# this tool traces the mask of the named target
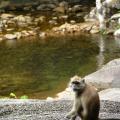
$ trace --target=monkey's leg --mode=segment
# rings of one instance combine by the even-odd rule
[[[81,119],[84,120],[89,120],[88,116],[88,112],[87,107],[84,103],[83,105],[83,111],[81,113]]]
[[[71,118],[72,120],[76,120],[74,119],[77,115],[77,114],[76,110],[72,110],[67,114],[66,118],[70,119]]]

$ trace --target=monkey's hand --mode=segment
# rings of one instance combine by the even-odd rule
[[[75,115],[69,115],[69,113],[66,117],[66,118],[71,120],[75,120],[77,116]]]
[[[72,119],[76,117],[76,112],[74,111],[72,111],[70,112],[66,115],[67,120],[68,119]]]
[[[65,118],[70,119],[71,119],[71,114],[67,114],[65,117]]]

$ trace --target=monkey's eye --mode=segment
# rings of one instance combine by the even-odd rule
[[[78,85],[80,83],[77,81],[73,81],[72,84],[74,84]]]

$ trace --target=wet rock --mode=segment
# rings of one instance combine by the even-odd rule
[[[80,5],[74,5],[72,8],[72,12],[78,13],[76,12],[82,12],[82,6]]]
[[[76,17],[83,17],[84,14],[82,13],[78,13],[77,12]]]
[[[84,17],[84,20],[87,22],[91,22],[98,21],[97,17],[97,13],[96,8],[92,8],[92,9],[89,14]]]
[[[67,15],[63,15],[58,17],[60,18],[59,19],[63,20],[67,20],[69,16]]]
[[[48,23],[52,25],[57,25],[58,24],[56,20],[49,20],[49,22]]]
[[[57,6],[53,4],[52,4],[48,4],[47,7],[51,9],[53,9]]]
[[[15,17],[13,16],[15,15],[11,14],[4,13],[0,15],[0,18],[3,19],[9,19]]]
[[[15,17],[14,16],[13,20],[16,25],[16,26],[21,27],[28,27],[28,25],[32,24],[32,20],[33,20],[30,16],[26,16],[20,15]]]
[[[111,15],[111,19],[119,19],[120,17],[120,13],[116,13],[118,14],[114,14],[112,17]]]
[[[29,16],[25,16],[25,21],[27,24],[31,24],[33,19]]]
[[[115,31],[114,29],[108,29],[106,32],[107,35],[113,35]]]
[[[39,11],[40,11],[44,10],[45,6],[45,4],[41,4],[43,5],[39,5],[36,9]]]
[[[63,7],[55,7],[57,8],[53,9],[54,12],[63,13],[63,15],[66,11],[67,10]]]
[[[14,30],[14,28],[10,28],[6,29],[6,31],[10,32]]]
[[[32,9],[32,6],[28,6],[23,8],[24,11],[28,11]]]
[[[46,17],[45,16],[41,16],[37,18],[36,17],[34,21],[36,22],[40,22],[41,23],[45,21],[46,19]]]
[[[120,37],[120,29],[119,29],[114,32],[114,36],[119,37]]]
[[[37,33],[35,31],[29,30],[28,32],[30,36],[35,36]]]
[[[10,40],[18,38],[17,37],[17,35],[13,34],[7,34],[3,37],[5,37],[5,39],[9,39]]]
[[[103,67],[103,68],[107,68],[111,67],[118,66],[120,65],[120,59],[115,59],[109,62],[104,66]]]
[[[56,20],[58,19],[58,17],[54,17],[51,19]]]
[[[22,37],[27,37],[31,34],[30,33],[29,34],[27,30],[23,30],[22,32],[21,30]]]
[[[85,78],[86,82],[91,84],[95,86],[99,89],[114,88],[120,88],[120,73],[119,75],[120,71],[120,65],[119,63],[120,59],[115,59],[117,60],[114,60],[104,66],[104,67],[97,71],[91,74],[86,76]]]
[[[68,33],[73,33],[81,31],[80,30],[80,29],[79,25],[74,25],[66,23],[60,26],[61,27],[56,27],[52,29],[54,32],[61,34]]]
[[[75,20],[71,20],[70,22],[71,24],[75,24],[77,22]]]
[[[15,21],[11,20],[8,20],[6,24],[7,24],[9,28],[14,28],[18,26],[16,24]]]
[[[80,26],[80,30],[84,32],[88,32],[89,34],[90,30],[92,30],[92,29],[95,24],[94,22],[84,22],[86,23],[81,23]]]
[[[39,3],[40,4],[58,4],[59,3],[58,0],[40,0]]]
[[[26,22],[26,20],[24,16],[23,15],[19,15],[19,16],[14,17],[14,21],[15,20],[18,22]]]
[[[52,10],[59,13],[63,13],[63,14],[67,12],[68,10],[68,3],[64,1],[62,2],[60,2],[58,7],[57,7],[54,9]]]
[[[40,32],[39,35],[40,38],[46,38],[47,37],[47,33],[45,32]]]
[[[3,21],[0,21],[0,30],[1,32],[4,27]]]
[[[120,17],[118,20],[118,24],[120,25]]]
[[[22,33],[20,32],[16,32],[14,33],[17,37],[17,39],[20,39],[22,37]]]
[[[32,22],[32,18],[30,16],[26,16],[21,15],[14,17],[14,20],[21,23],[26,23],[30,24]]]
[[[71,33],[70,34],[82,32],[85,32],[93,34],[97,34],[99,32],[99,28],[96,24],[95,22],[91,22],[79,23],[74,23],[77,21],[71,21],[70,20],[71,24],[68,24],[67,22],[64,24],[58,27],[54,27],[52,30],[57,33],[62,34],[66,34],[69,33],[67,34]]]
[[[96,34],[100,32],[99,29],[99,27],[97,26],[93,26],[90,31],[91,34]]]
[[[60,2],[59,5],[60,7],[64,7],[64,8],[68,9],[68,2],[64,1]]]
[[[39,11],[50,10],[51,10],[55,8],[56,6],[53,4],[43,4],[39,5],[36,9]]]

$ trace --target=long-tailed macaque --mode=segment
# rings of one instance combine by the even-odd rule
[[[72,110],[70,111],[66,117],[67,118],[73,120],[75,120],[78,115],[82,120],[98,120],[100,105],[99,95],[98,95],[97,91],[94,87],[89,85],[85,83],[85,80],[77,76],[74,76],[71,80],[69,85],[75,93],[74,103],[73,106]]]

